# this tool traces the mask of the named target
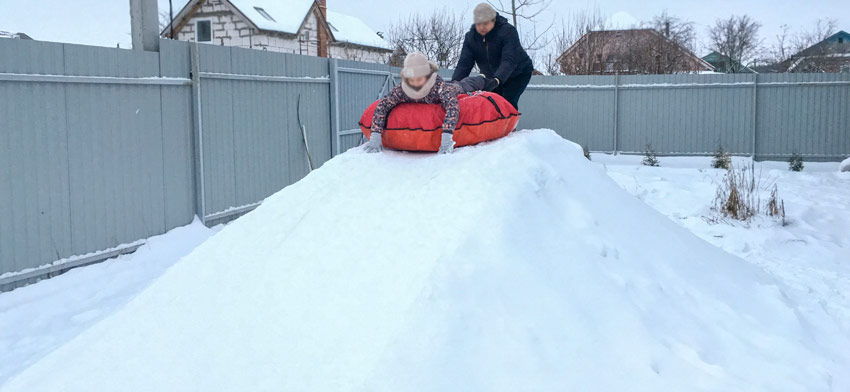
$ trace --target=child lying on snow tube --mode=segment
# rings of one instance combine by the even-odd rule
[[[405,58],[404,67],[401,71],[401,84],[395,87],[377,103],[370,127],[371,135],[365,148],[367,152],[378,152],[382,150],[382,134],[387,124],[387,119],[391,110],[401,103],[416,103],[439,104],[444,108],[446,113],[442,126],[442,133],[439,153],[449,153],[453,151],[454,143],[452,135],[455,129],[460,114],[458,96],[465,93],[481,90],[485,87],[485,78],[481,76],[475,77],[468,77],[458,82],[446,82],[437,74],[438,66],[434,63],[429,61],[423,53],[415,52]]]

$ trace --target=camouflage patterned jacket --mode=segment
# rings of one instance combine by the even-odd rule
[[[443,132],[452,133],[455,129],[459,116],[459,104],[457,96],[464,93],[463,89],[459,84],[450,82],[444,82],[442,78],[438,75],[435,83],[428,95],[424,98],[419,100],[415,100],[407,96],[403,91],[401,85],[396,86],[384,97],[380,101],[375,110],[372,123],[371,131],[381,133],[386,126],[387,118],[391,110],[399,104],[409,102],[435,104],[441,104],[446,111],[446,113],[442,127]]]

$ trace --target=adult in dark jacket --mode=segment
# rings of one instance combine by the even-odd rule
[[[474,19],[475,23],[465,37],[459,61],[453,75],[452,79],[458,81],[468,76],[476,63],[479,70],[486,78],[485,90],[494,92],[501,95],[517,108],[519,99],[529,82],[533,71],[533,64],[531,59],[522,47],[516,28],[508,23],[507,19],[501,16],[488,3],[481,3],[474,9]]]

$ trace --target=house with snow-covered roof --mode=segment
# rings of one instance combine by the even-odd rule
[[[173,24],[173,38],[180,40],[316,56],[379,63],[386,63],[392,53],[391,45],[359,18],[328,10],[326,0],[190,0],[175,16],[173,22],[166,25],[161,33],[162,37],[171,37]]]
[[[661,32],[646,28],[634,28],[636,29],[590,31],[585,34],[556,59],[563,74],[595,75],[620,74],[660,74],[693,73],[714,71],[714,67],[687,48],[669,38],[669,31]]]
[[[5,31],[0,30],[0,38],[18,39],[31,40],[33,39],[26,34],[20,32],[16,33],[13,33]]]
[[[779,63],[756,67],[757,71],[764,73],[786,72],[793,73],[827,73],[850,72],[850,33],[842,30],[807,48]]]

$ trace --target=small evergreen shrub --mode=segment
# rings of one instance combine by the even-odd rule
[[[731,155],[721,146],[719,146],[712,157],[712,167],[715,168],[729,169],[731,162]]]
[[[656,167],[660,166],[660,162],[655,152],[652,148],[650,144],[647,144],[644,153],[644,157],[642,161],[643,165]]]
[[[795,152],[796,153],[793,153],[788,162],[789,164],[789,170],[793,171],[798,172],[802,171],[804,167],[803,158],[801,155]]]

